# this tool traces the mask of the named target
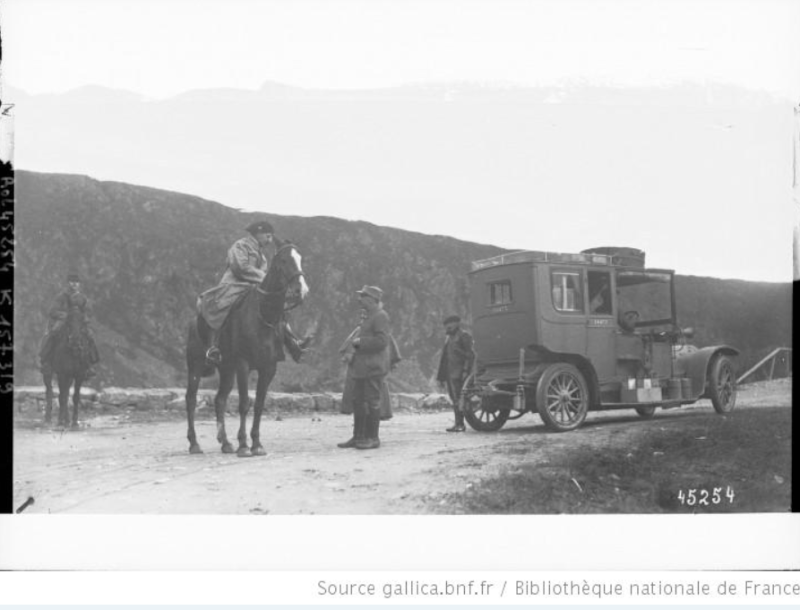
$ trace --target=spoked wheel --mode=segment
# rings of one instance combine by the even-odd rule
[[[461,398],[463,411],[466,420],[474,430],[484,432],[491,432],[500,430],[509,418],[509,410],[500,408],[495,401],[490,400],[481,394],[480,390],[474,383],[474,375],[470,375],[464,385]]]
[[[643,406],[634,408],[639,416],[645,419],[649,419],[653,417],[656,410],[656,406]]]
[[[735,370],[732,360],[728,356],[722,355],[718,355],[714,360],[711,365],[708,382],[709,388],[709,394],[711,398],[712,404],[717,413],[722,414],[730,413],[733,409],[735,405],[737,392]]]
[[[544,372],[537,385],[536,400],[537,410],[546,427],[554,431],[561,432],[572,430],[580,426],[585,419],[588,411],[589,401],[588,387],[583,376],[577,368],[569,364],[560,363],[549,366]]]

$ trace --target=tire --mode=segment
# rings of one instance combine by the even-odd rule
[[[536,398],[537,410],[546,427],[552,431],[563,432],[574,430],[582,424],[587,415],[589,403],[589,393],[587,384],[583,376],[577,368],[572,365],[564,363],[550,365],[544,372],[537,385]]]
[[[645,419],[649,419],[655,416],[654,415],[656,410],[656,406],[643,406],[637,407],[635,409],[637,413],[641,418]]]
[[[501,408],[495,401],[494,405],[477,391],[471,391],[473,377],[471,375],[465,383],[462,393],[463,407],[464,416],[468,424],[475,430],[481,432],[494,432],[500,430],[509,418],[510,413],[508,409]]]
[[[735,405],[737,392],[735,370],[733,362],[728,356],[720,354],[714,358],[711,365],[707,382],[708,384],[708,393],[711,399],[715,411],[720,414],[726,414],[731,412]]]

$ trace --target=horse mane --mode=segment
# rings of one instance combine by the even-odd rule
[[[294,243],[289,240],[282,240],[276,237],[272,240],[276,248],[275,256],[272,259],[268,272],[254,293],[258,293],[259,299],[259,309],[262,320],[268,320],[272,323],[277,323],[283,315],[285,298],[285,290],[276,285],[281,281],[278,267],[276,264],[280,253],[288,247],[296,247]]]
[[[260,287],[263,290],[269,290],[270,281],[274,281],[274,273],[276,270],[274,264],[280,252],[287,247],[292,247],[296,248],[296,245],[290,239],[282,240],[276,236],[273,239],[273,243],[275,247],[275,254],[270,262],[269,270],[264,278],[261,282]]]

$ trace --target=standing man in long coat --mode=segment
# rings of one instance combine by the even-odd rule
[[[460,327],[461,319],[454,314],[444,319],[446,338],[441,357],[437,374],[437,380],[446,387],[453,406],[455,418],[455,423],[453,427],[447,429],[448,432],[465,432],[464,417],[460,404],[460,396],[463,385],[470,373],[474,363],[475,355],[472,336]]]
[[[221,363],[221,354],[218,346],[219,332],[231,308],[251,288],[260,284],[267,274],[269,262],[263,250],[273,242],[274,228],[268,220],[260,220],[250,224],[246,229],[249,235],[236,241],[228,251],[225,271],[218,285],[202,293],[198,300],[198,311],[211,329],[210,345],[206,354],[207,363],[215,365]],[[305,347],[312,340],[308,337],[302,341],[298,340],[287,324],[283,324],[284,343],[295,361],[299,361]]]
[[[351,341],[354,349],[352,364],[354,416],[355,414],[353,445],[358,449],[374,449],[380,447],[379,431],[380,421],[381,386],[390,369],[390,320],[382,304],[383,291],[375,286],[364,286],[358,293],[361,306],[366,310],[366,317],[362,322],[357,336]]]

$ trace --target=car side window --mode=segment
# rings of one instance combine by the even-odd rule
[[[489,302],[490,306],[510,304],[512,300],[511,282],[507,280],[503,281],[493,282],[489,284]]]
[[[551,282],[553,305],[557,311],[570,312],[583,312],[584,308],[581,287],[582,282],[581,273],[577,271],[554,271],[551,275]]]
[[[611,284],[610,273],[602,271],[588,271],[589,312],[593,315],[612,315]]]

